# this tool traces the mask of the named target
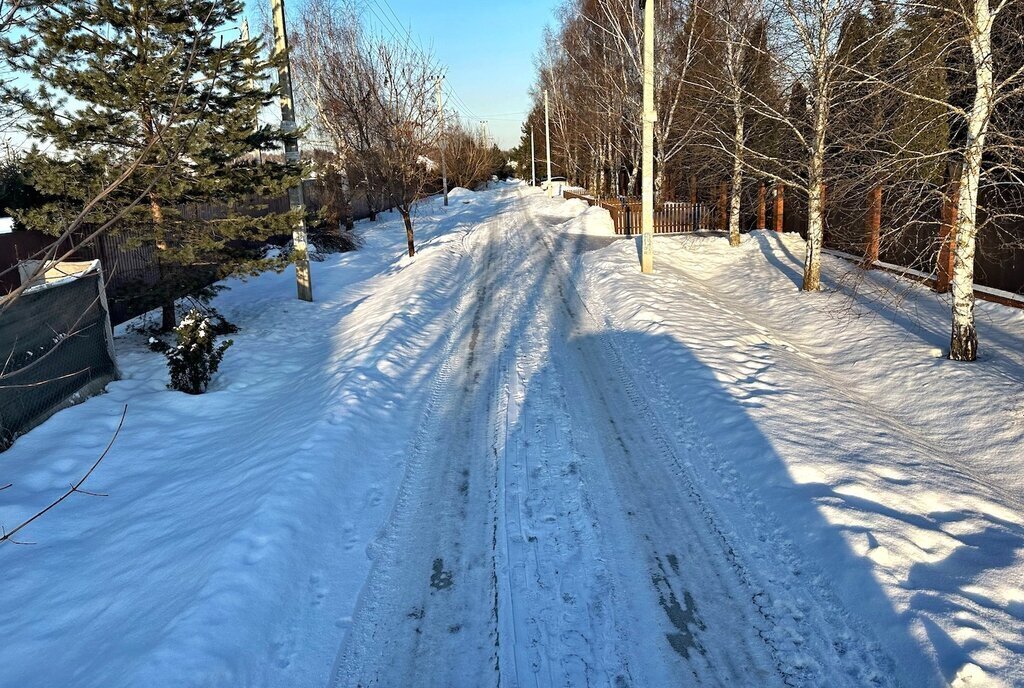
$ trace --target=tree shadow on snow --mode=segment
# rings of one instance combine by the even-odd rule
[[[431,453],[420,470],[435,477],[409,491],[412,509],[398,521],[411,547],[400,556],[419,573],[397,592],[408,609],[377,632],[383,646],[371,649],[402,665],[428,660],[394,652],[407,640],[453,667],[494,652],[525,652],[524,646],[544,648],[544,660],[568,681],[592,675],[588,662],[605,662],[604,671],[632,646],[643,663],[660,666],[681,681],[721,669],[730,685],[771,686],[792,679],[811,685],[943,685],[948,672],[910,632],[918,610],[900,614],[876,580],[871,561],[850,549],[841,526],[830,523],[820,510],[821,499],[838,498],[827,485],[798,484],[748,410],[687,347],[669,336],[607,330],[576,294],[572,277],[556,266],[521,274],[509,266],[533,259],[551,249],[578,266],[578,256],[616,240],[550,232],[541,211],[521,248],[509,247],[497,233],[480,244],[465,276],[478,294],[471,311],[454,321],[450,333],[458,353],[449,389],[422,417],[428,433],[415,444]],[[566,628],[545,638],[520,637],[518,650],[503,649],[487,632],[494,602],[493,619],[513,612],[486,589],[495,582],[479,562],[501,547],[519,548],[536,569],[513,577],[510,584],[543,598],[526,628]],[[586,600],[581,577],[606,575],[604,557],[633,572],[621,591],[643,618],[619,620],[626,638],[601,632],[613,599]],[[983,572],[1008,565],[1007,555],[976,557],[973,550],[911,573],[963,588]],[[777,658],[776,676],[758,674],[764,667],[743,665],[743,640],[729,635],[737,619],[749,621],[762,655]],[[442,372],[437,341],[432,352],[416,360],[417,378],[428,381]],[[492,512],[479,509],[498,480],[504,532],[500,533]],[[507,419],[504,435],[476,428],[487,413]],[[1019,535],[977,543],[1016,551],[1023,545]],[[487,303],[512,294],[517,305],[488,309]],[[934,528],[935,522],[896,512],[893,516]],[[747,591],[745,598],[715,597],[717,591]],[[778,266],[796,281],[800,273],[775,257]],[[616,677],[634,685],[627,668]],[[836,626],[850,624],[852,637]],[[723,657],[737,662],[716,667]]]

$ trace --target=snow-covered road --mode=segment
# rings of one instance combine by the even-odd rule
[[[450,337],[412,448],[407,473],[385,535],[375,544],[375,564],[334,672],[336,686],[658,686],[681,685],[766,686],[827,681],[830,686],[886,684],[884,662],[835,615],[778,614],[770,588],[745,563],[742,544],[720,527],[712,502],[691,481],[687,467],[708,449],[702,437],[677,447],[656,409],[677,400],[653,397],[638,387],[617,337],[605,330],[576,291],[570,268],[577,254],[601,242],[549,231],[561,218],[543,216],[544,203],[528,202],[519,188],[503,190],[492,217],[472,229],[463,242],[471,266],[450,331]]]
[[[124,378],[20,438],[1,460],[0,527],[19,523],[57,497],[95,461],[127,404],[128,418],[109,454],[85,487],[109,497],[74,496],[21,533],[33,546],[1,546],[0,688],[287,687],[686,686],[1024,686],[1024,395],[1024,311],[979,303],[983,361],[963,366],[941,359],[949,305],[921,286],[826,257],[826,294],[800,294],[793,281],[802,261],[800,237],[753,232],[735,249],[723,237],[658,237],[656,275],[640,275],[634,242],[600,236],[607,213],[511,183],[477,193],[455,190],[450,208],[430,198],[416,208],[418,256],[407,259],[399,217],[358,225],[364,248],[313,264],[316,303],[296,303],[290,273],[229,282],[215,305],[241,327],[208,393],[196,398],[168,390],[165,362],[145,346],[147,335],[119,328],[116,344]]]

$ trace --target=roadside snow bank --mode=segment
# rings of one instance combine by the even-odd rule
[[[566,233],[573,234],[581,234],[595,236],[612,237],[616,236],[612,219],[610,214],[606,209],[596,206],[587,208],[576,217],[562,225]],[[583,202],[574,200],[567,203]]]
[[[34,546],[0,545],[0,564],[5,580],[0,610],[0,685],[14,687],[321,686],[331,668],[371,562],[368,556],[403,476],[407,444],[448,331],[448,314],[465,278],[463,237],[493,206],[487,202],[442,210],[437,203],[423,202],[416,216],[418,256],[406,262],[401,218],[356,225],[365,247],[312,264],[315,304],[296,301],[293,271],[229,283],[214,305],[241,327],[207,394],[195,397],[168,390],[164,357],[146,349],[146,337],[119,328],[116,345],[125,379],[109,384],[108,392],[57,414],[13,444],[0,463],[0,503],[0,523],[10,528],[43,508],[86,472],[110,438],[125,404],[129,407],[123,430],[84,488],[110,496],[75,495],[18,534]]]
[[[470,190],[462,187],[455,187],[449,190],[449,200],[469,201],[474,196],[476,196],[476,192]]]
[[[718,458],[711,464],[691,467],[712,490],[721,493],[720,507],[741,537],[763,553],[766,577],[780,558],[822,597],[853,613],[897,661],[903,685],[1024,685],[1024,352],[1024,311],[978,302],[981,359],[977,364],[952,363],[941,356],[948,345],[949,300],[917,284],[877,271],[865,272],[838,258],[824,256],[825,294],[799,292],[804,243],[797,237],[756,231],[734,249],[721,237],[657,237],[654,277],[639,274],[634,243],[621,241],[583,257],[581,287],[607,310],[608,328],[648,334],[637,341],[674,341],[677,345],[634,352],[633,361],[649,385],[679,402],[664,410],[678,429],[696,424]]]

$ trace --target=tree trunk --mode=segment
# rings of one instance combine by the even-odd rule
[[[740,233],[741,191],[742,193],[743,170],[744,130],[745,118],[742,106],[734,104],[735,131],[734,136],[734,155],[732,177],[732,184],[729,213],[729,244],[734,247],[739,246],[741,242]]]
[[[817,181],[812,181],[808,201],[808,223],[805,262],[802,289],[806,291],[820,291],[821,254],[824,230],[823,205],[821,201],[821,184]],[[815,179],[820,178],[816,174]]]
[[[174,298],[172,294],[167,293],[161,306],[161,332],[169,332],[174,329],[177,323]],[[157,252],[157,263],[160,275],[161,287],[167,288],[167,275],[163,266],[164,262],[159,257],[160,252],[166,251],[168,247],[167,238],[161,235],[156,239]],[[163,224],[164,217],[159,200],[155,195],[150,194],[150,205],[151,219],[158,233]]]
[[[978,195],[986,135],[995,100],[991,37],[993,20],[988,0],[978,0],[975,4],[971,45],[976,75],[976,91],[969,121],[960,182],[954,260],[951,287],[953,301],[951,341],[949,359],[962,361],[974,361],[977,357],[978,343],[974,317],[974,261],[976,248]]]
[[[411,219],[411,214],[407,210],[399,209],[405,225],[407,238],[408,252],[409,257],[415,257],[414,231]]]
[[[340,169],[340,183],[342,198],[343,223],[346,230],[351,232],[354,228],[354,221],[352,209],[352,192],[348,172],[343,164]]]
[[[639,166],[633,165],[629,173],[626,192],[626,196],[633,195],[639,195],[636,191],[640,170]]]
[[[824,235],[824,175],[825,139],[828,115],[827,106],[828,92],[826,88],[820,88],[821,97],[815,102],[814,138],[808,172],[808,213],[807,244],[802,289],[806,291],[820,291],[821,254]]]

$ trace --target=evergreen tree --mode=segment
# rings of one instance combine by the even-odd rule
[[[174,326],[173,298],[200,291],[211,276],[251,273],[271,266],[256,250],[269,235],[289,233],[294,218],[288,213],[255,217],[234,207],[251,195],[264,198],[279,195],[297,182],[301,169],[278,162],[258,163],[251,153],[277,145],[285,135],[280,129],[258,124],[257,115],[275,94],[261,85],[269,63],[260,57],[261,39],[243,40],[232,37],[243,9],[242,0],[58,0],[33,17],[23,65],[39,85],[38,95],[26,99],[32,136],[49,144],[47,153],[34,149],[25,160],[34,185],[42,192],[63,199],[24,215],[25,224],[56,233],[109,183],[139,163],[127,180],[99,203],[87,219],[95,227],[138,202],[111,230],[131,233],[134,241],[157,245],[163,278],[149,295],[164,306],[164,329]],[[226,204],[229,210],[217,217],[183,216],[182,205],[190,203]]]

